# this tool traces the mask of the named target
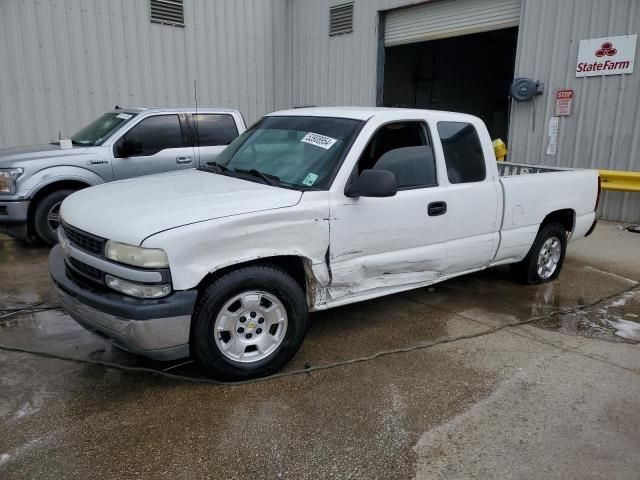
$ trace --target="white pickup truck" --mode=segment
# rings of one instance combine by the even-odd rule
[[[598,172],[591,170],[576,171],[496,162],[491,140],[483,122],[470,115],[424,110],[364,108],[309,108],[271,113],[231,143],[212,163],[197,170],[169,173],[101,185],[72,194],[61,206],[60,244],[50,253],[50,272],[65,310],[83,326],[112,340],[119,347],[157,359],[172,359],[192,355],[212,376],[231,381],[272,374],[293,357],[304,339],[309,313],[424,286],[497,265],[512,264],[516,278],[528,284],[552,281],[561,271],[567,243],[592,232],[599,193]]]

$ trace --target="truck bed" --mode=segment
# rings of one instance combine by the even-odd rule
[[[503,206],[500,247],[493,264],[508,263],[521,260],[535,239],[540,225],[550,212],[565,211],[573,215],[573,227],[569,241],[582,237],[592,225],[595,218],[594,208],[596,203],[598,179],[598,172],[594,170],[571,169],[504,162],[497,162],[503,193]]]
[[[502,177],[543,173],[547,173],[567,171],[572,171],[572,169],[566,168],[534,165],[530,164],[524,164],[498,161],[497,163],[499,174]]]

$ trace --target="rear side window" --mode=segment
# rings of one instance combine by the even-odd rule
[[[358,169],[359,174],[366,169],[390,170],[395,175],[398,189],[407,189],[429,187],[437,185],[435,159],[424,124],[420,122],[395,122],[384,125],[374,134],[359,160]]]
[[[475,182],[483,181],[486,177],[486,172],[485,161],[480,141],[475,128],[470,124],[462,122],[438,122],[437,127],[438,132],[443,148],[449,182],[453,184]]]
[[[196,137],[194,143],[197,146],[214,146],[227,145],[238,136],[238,131],[234,120],[231,115],[221,114],[198,114],[193,116],[193,123]]]
[[[117,142],[115,151],[118,152],[119,145],[126,141],[134,143],[142,149],[142,151],[131,156],[150,156],[166,149],[186,147],[178,115],[159,115],[146,118],[136,125]]]

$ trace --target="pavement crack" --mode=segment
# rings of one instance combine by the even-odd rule
[[[578,350],[566,347],[542,338],[529,330],[524,329],[525,334],[520,331],[512,330],[508,333],[530,340],[533,340],[544,345],[555,348],[565,353],[571,353],[608,365],[633,373],[640,375],[640,371],[637,369],[627,367],[610,361],[605,358],[582,352]],[[592,340],[601,341],[596,339]]]
[[[412,346],[380,351],[373,354],[332,363],[278,373],[270,376],[237,382],[227,382],[204,378],[191,377],[145,367],[136,367],[120,365],[116,363],[93,359],[84,359],[8,346],[0,344],[1,350],[31,354],[56,359],[103,366],[124,371],[157,375],[170,379],[193,383],[223,385],[233,386],[251,384],[270,381],[315,372],[372,361],[379,358],[421,350],[452,343],[479,338],[497,333],[503,330],[530,324],[543,320],[548,320],[561,315],[576,313],[625,294],[640,288],[635,285],[627,290],[609,295],[589,303],[570,308],[558,310],[549,314],[532,317],[526,320],[506,323],[484,331],[452,338],[445,338],[431,342],[423,342]],[[640,372],[610,363],[609,364],[640,375]],[[426,303],[401,295],[402,297],[427,306],[434,307]],[[589,357],[595,360],[602,361],[601,359]],[[452,312],[447,313],[461,316]],[[559,348],[555,344],[548,344]],[[467,317],[461,317],[469,320]]]

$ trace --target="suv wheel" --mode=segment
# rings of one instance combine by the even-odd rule
[[[74,190],[66,189],[51,192],[40,200],[36,207],[34,215],[34,228],[37,235],[41,240],[50,245],[57,243],[57,229],[60,223],[59,214],[61,204],[64,199],[74,192]]]
[[[306,333],[308,318],[308,310],[305,294],[298,282],[285,271],[275,266],[250,266],[231,272],[218,279],[203,292],[193,315],[191,340],[192,352],[200,364],[214,378],[236,381],[273,374],[285,365],[299,349]]]

